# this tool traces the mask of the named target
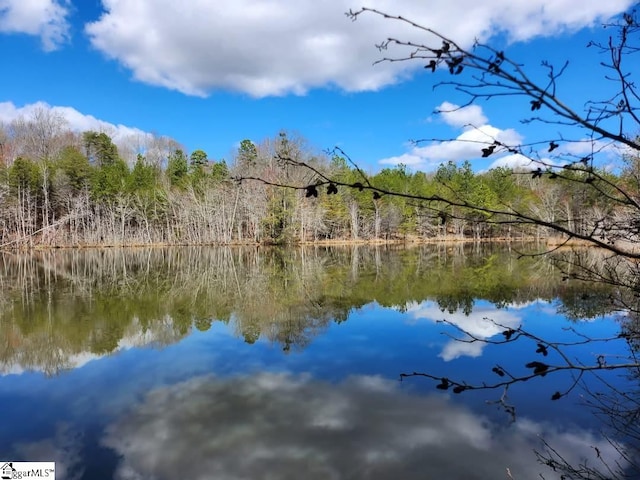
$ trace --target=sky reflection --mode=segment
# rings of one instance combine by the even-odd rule
[[[492,304],[478,305],[468,315],[459,310],[454,312],[443,311],[435,302],[427,301],[409,307],[408,314],[414,321],[423,320],[429,320],[433,322],[446,321],[478,339],[489,339],[505,330],[504,327],[516,329],[523,324],[523,318],[517,311],[497,310]],[[450,339],[446,343],[439,357],[446,361],[454,360],[462,356],[477,357],[481,356],[486,344],[480,342],[466,343]],[[460,334],[456,337],[468,339],[472,337]]]
[[[120,479],[290,479],[303,477],[311,479],[341,479],[352,478],[385,479],[463,478],[468,479],[507,478],[507,468],[517,479],[534,479],[542,469],[531,452],[541,446],[539,435],[574,462],[593,457],[595,446],[607,460],[616,454],[608,442],[583,429],[562,430],[557,426],[523,419],[509,426],[492,422],[487,417],[455,404],[445,395],[412,395],[401,390],[396,382],[378,377],[352,376],[337,384],[317,380],[309,375],[262,373],[238,377],[199,376],[170,386],[155,388],[110,423],[100,441],[104,446],[114,450],[119,457],[113,478]],[[71,435],[58,433],[54,438],[20,445],[18,449],[29,453],[48,444],[77,469],[76,450]]]
[[[150,340],[91,359],[53,378],[37,372],[10,373],[0,380],[0,406],[5,420],[0,436],[0,451],[2,458],[57,461],[68,479],[260,479],[316,478],[341,479],[507,478],[507,468],[516,479],[553,478],[552,471],[538,464],[532,449],[540,447],[540,435],[572,461],[597,460],[595,446],[604,458],[616,457],[611,445],[598,433],[598,421],[579,404],[578,394],[554,403],[549,400],[551,393],[571,380],[560,375],[528,382],[510,392],[510,401],[518,406],[518,420],[512,425],[506,415],[483,401],[496,398],[496,392],[472,392],[454,396],[435,390],[433,381],[417,378],[398,383],[399,373],[421,369],[474,380],[491,375],[491,367],[506,357],[513,368],[520,368],[536,354],[520,344],[470,350],[451,350],[458,344],[442,332],[460,333],[435,321],[444,319],[485,339],[501,334],[501,330],[484,318],[515,327],[522,325],[543,335],[567,334],[549,311],[550,304],[538,302],[497,310],[487,302],[477,301],[472,314],[442,312],[432,301],[409,305],[405,312],[370,304],[351,313],[347,322],[331,324],[305,348],[283,352],[282,344],[262,337],[254,344],[245,343],[232,324],[214,322],[207,331],[194,330],[180,341],[163,347]],[[606,320],[581,325],[598,333],[615,332],[615,322]]]

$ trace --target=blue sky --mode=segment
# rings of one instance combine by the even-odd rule
[[[104,130],[118,140],[150,134],[175,138],[188,152],[203,148],[211,159],[231,159],[236,146],[245,137],[257,142],[286,130],[303,136],[313,148],[324,149],[339,146],[370,172],[400,162],[428,171],[444,161],[470,159],[478,170],[497,164],[517,164],[517,157],[477,159],[465,144],[421,144],[417,149],[407,142],[411,139],[477,137],[482,130],[502,140],[530,142],[555,135],[557,128],[519,124],[528,109],[511,100],[491,102],[447,116],[432,114],[440,106],[464,104],[465,98],[448,88],[433,90],[434,77],[417,62],[371,65],[380,55],[374,44],[390,36],[427,41],[402,24],[368,15],[352,23],[343,12],[363,6],[348,0],[237,0],[229,3],[218,0],[0,0],[0,46],[4,63],[0,77],[0,120],[6,124],[20,116],[28,117],[36,106],[55,109],[76,130]],[[631,0],[586,0],[578,3],[574,0],[431,0],[368,0],[364,5],[411,18],[421,24],[431,26],[468,48],[476,37],[499,46],[538,76],[542,59],[559,65],[570,59],[570,67],[560,84],[562,98],[580,108],[602,85],[604,72],[593,68],[602,58],[585,46],[591,38],[604,38],[601,22],[629,8]],[[447,80],[445,72],[437,72],[434,78]],[[470,122],[480,129],[463,131]]]

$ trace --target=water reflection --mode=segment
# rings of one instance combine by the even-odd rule
[[[10,454],[8,450],[2,451],[6,458],[24,458],[30,461],[43,462],[56,461],[56,478],[68,480],[80,480],[85,472],[83,461],[83,435],[69,424],[59,423],[55,428],[55,432],[51,438],[42,438],[37,440],[18,443],[14,445]]]
[[[470,338],[469,334],[478,339],[487,340],[499,334],[507,328],[519,328],[523,323],[523,317],[518,314],[518,310],[534,303],[515,304],[509,305],[509,309],[496,310],[495,306],[482,305],[466,313],[462,311],[444,311],[431,301],[409,306],[407,312],[414,322],[422,320],[437,322],[445,321],[457,327],[462,331],[467,332],[469,335],[459,335],[448,340],[439,356],[448,362],[463,356],[480,357],[487,344],[479,341],[469,343],[459,341],[460,337],[466,340]]]
[[[375,301],[383,306],[405,309],[429,299],[435,300],[439,310],[466,317],[465,326],[475,328],[479,310],[473,308],[478,299],[488,300],[495,308],[543,299],[550,301],[559,295],[568,301],[562,305],[564,315],[576,317],[584,313],[593,302],[593,286],[589,286],[589,295],[585,296],[585,286],[564,284],[544,259],[518,259],[507,252],[489,247],[467,251],[459,245],[456,249],[432,246],[412,249],[372,248],[269,250],[245,248],[67,251],[36,252],[30,255],[1,254],[0,336],[7,340],[0,345],[0,373],[19,373],[25,370],[37,370],[52,374],[80,366],[103,355],[142,345],[167,345],[179,341],[193,329],[205,331],[215,322],[232,323],[238,335],[250,344],[261,338],[280,344],[285,351],[304,348],[331,323],[345,321],[353,310]],[[606,302],[600,302],[599,315],[606,313]],[[453,359],[457,354],[454,345],[447,355]]]
[[[616,454],[606,441],[580,429],[561,432],[553,426],[523,420],[511,428],[501,427],[463,407],[454,405],[445,397],[408,395],[397,388],[397,384],[377,377],[357,376],[348,378],[338,385],[317,381],[309,377],[284,374],[260,374],[241,378],[198,377],[170,387],[154,390],[141,402],[107,428],[103,443],[121,455],[115,478],[202,478],[293,479],[303,477],[313,479],[340,479],[345,478],[390,479],[460,478],[471,479],[506,478],[506,468],[518,479],[538,478],[539,465],[531,454],[532,448],[540,448],[538,434],[543,434],[576,463],[585,456],[591,457],[594,446],[609,460]]]
[[[554,478],[532,452],[541,447],[539,435],[572,462],[617,459],[617,451],[597,432],[603,424],[574,397],[558,402],[549,401],[550,394],[572,380],[566,376],[532,380],[510,396],[519,409],[518,421],[511,426],[501,411],[486,406],[484,392],[451,396],[436,391],[430,382],[397,382],[399,372],[423,368],[473,380],[489,375],[497,361],[507,361],[522,369],[534,353],[514,344],[499,352],[480,343],[460,343],[441,333],[459,334],[458,327],[481,339],[495,338],[505,326],[527,325],[541,334],[564,332],[567,317],[602,316],[613,311],[606,289],[564,282],[543,258],[518,258],[492,246],[467,250],[462,247],[427,246],[411,249],[386,248],[230,249],[226,248],[36,252],[30,255],[0,254],[0,372],[0,411],[4,413],[0,436],[0,459],[57,461],[64,478],[82,479],[265,478],[499,478]],[[610,317],[579,325],[590,335],[615,334],[620,326]],[[627,377],[611,384],[634,386]],[[593,355],[587,346],[579,355]]]

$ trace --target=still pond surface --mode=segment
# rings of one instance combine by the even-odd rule
[[[500,381],[492,369],[498,365],[514,374],[526,373],[525,363],[542,359],[529,339],[503,345],[457,341],[467,332],[480,339],[503,341],[505,328],[523,328],[545,339],[576,341],[568,326],[592,337],[616,336],[622,320],[604,307],[607,291],[566,283],[543,258],[523,258],[501,247],[424,246],[408,249],[381,247],[278,249],[189,248],[144,250],[58,251],[0,255],[0,461],[55,461],[58,479],[455,479],[519,479],[559,478],[561,474],[540,463],[536,453],[551,447],[571,463],[601,466],[601,459],[617,461],[617,451],[605,437],[608,422],[584,404],[591,398],[580,385],[559,401],[550,401],[553,392],[569,390],[573,381],[568,373],[536,378],[510,388],[507,403],[516,407],[515,422],[498,402],[502,390],[455,393],[436,389],[437,382],[420,376],[399,380],[401,373],[419,371],[475,383]],[[569,349],[569,356],[591,363],[604,347],[587,344]],[[619,373],[606,376],[610,384],[626,389],[637,387]],[[623,345],[607,344],[606,353],[626,355]],[[545,362],[562,363],[552,351]],[[595,381],[587,385],[595,391],[604,385]]]

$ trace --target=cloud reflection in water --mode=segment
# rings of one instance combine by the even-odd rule
[[[338,385],[317,381],[307,375],[265,374],[239,378],[198,377],[172,386],[155,390],[107,429],[102,443],[122,457],[116,475],[117,479],[282,479],[402,479],[459,478],[472,479],[507,478],[507,469],[519,480],[539,478],[539,471],[550,479],[554,473],[537,463],[532,448],[540,447],[539,434],[573,462],[584,456],[593,458],[596,445],[603,457],[612,458],[615,453],[609,444],[585,431],[561,432],[557,426],[550,427],[524,420],[510,426],[499,426],[461,406],[455,406],[445,394],[423,397],[402,392],[396,383],[375,377],[353,376]]]
[[[52,438],[47,438],[30,442],[20,442],[14,445],[11,453],[14,457],[25,461],[38,462],[49,462],[54,461],[56,464],[56,477],[68,480],[78,480],[83,477],[84,469],[82,459],[82,445],[83,439],[81,434],[73,429],[69,424],[63,423],[58,423],[55,429],[55,436]]]
[[[406,310],[414,322],[424,319],[434,322],[444,320],[477,338],[488,339],[503,331],[504,327],[517,328],[521,325],[523,321],[521,316],[506,310],[499,310],[492,306],[476,306],[471,313],[466,314],[461,311],[457,311],[452,313],[444,311],[434,302],[427,301],[422,303],[413,305]],[[481,356],[486,343],[478,342],[470,343],[462,342],[451,339],[445,345],[439,356],[445,361],[450,361],[466,355],[475,358]],[[460,333],[459,338],[471,338]]]

